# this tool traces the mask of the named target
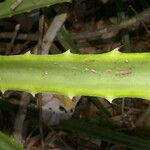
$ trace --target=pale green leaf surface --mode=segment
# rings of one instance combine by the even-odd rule
[[[48,92],[67,95],[70,96],[81,95],[94,96],[98,96],[106,98],[110,101],[115,98],[122,97],[134,97],[141,98],[150,99],[150,53],[122,53],[114,51],[104,54],[96,54],[82,55],[67,53],[56,55],[50,55],[46,56],[34,55],[7,56],[0,56],[0,90],[23,90],[28,91],[32,93],[44,92]]]

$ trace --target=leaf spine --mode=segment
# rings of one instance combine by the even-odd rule
[[[36,93],[32,92],[30,92],[33,97],[35,97]]]
[[[114,97],[112,96],[108,96],[106,97],[105,97],[111,104],[114,99]]]
[[[31,51],[28,51],[23,55],[30,56],[32,55],[31,52]]]
[[[71,54],[70,49],[69,49],[65,52],[63,53],[66,55]]]
[[[122,46],[120,46],[114,49],[109,53],[116,55],[117,55],[121,53],[119,50]]]
[[[5,90],[1,90],[2,96],[4,94]]]
[[[66,95],[72,100],[74,96],[73,94],[72,94],[68,94],[70,95]]]

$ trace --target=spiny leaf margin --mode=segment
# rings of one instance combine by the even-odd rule
[[[110,52],[102,54],[91,54],[85,55],[73,54],[68,51],[62,54],[54,55],[32,55],[28,54],[24,55],[8,56],[0,56],[0,90],[23,90],[28,91],[32,93],[45,92],[49,92],[59,94],[63,94],[70,97],[81,95],[94,96],[98,96],[103,97],[107,99],[111,102],[113,99],[121,97],[135,97],[139,98],[150,99],[150,59],[150,53],[124,53],[118,52],[116,49]]]

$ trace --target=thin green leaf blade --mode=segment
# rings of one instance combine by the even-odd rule
[[[17,5],[19,6],[15,8],[17,9],[13,10],[11,9],[11,5],[15,3],[15,0],[5,0],[1,2],[0,3],[0,18],[10,17],[14,15],[26,12],[30,12],[31,10],[44,7],[48,7],[52,5],[54,5],[60,3],[67,2],[71,2],[71,0],[24,0],[20,3],[22,4]]]
[[[62,121],[58,127],[65,130],[70,131],[84,135],[95,138],[98,138],[114,144],[116,144],[130,148],[136,150],[146,150],[150,149],[150,140],[145,140],[138,137],[128,135],[120,132],[114,131],[113,131],[110,129],[103,128],[97,125],[90,122],[84,121],[80,119],[81,120],[75,119],[69,119],[71,120],[63,121]]]
[[[12,139],[1,132],[0,133],[0,150],[24,150],[21,145],[18,144]]]

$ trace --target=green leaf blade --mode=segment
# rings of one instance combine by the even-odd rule
[[[14,2],[15,4],[15,0],[11,1],[13,0],[5,0],[4,2],[0,2],[0,18],[10,17],[14,15],[22,13],[29,12],[34,9],[45,7],[50,7],[48,6],[54,5],[60,3],[67,2],[71,2],[71,0],[23,0],[14,11],[13,9],[12,11],[11,6]]]
[[[0,133],[0,150],[24,150],[21,145],[18,144],[13,140],[7,136],[5,135],[1,132]]]
[[[67,53],[57,55],[39,56],[34,55],[6,56],[0,56],[0,90],[23,90],[28,91],[32,93],[44,92],[48,92],[67,95],[70,96],[80,95],[93,96],[98,96],[106,98],[111,102],[114,98],[123,97],[134,97],[141,98],[150,99],[150,58],[150,53],[136,53],[132,54],[122,53],[114,53],[113,51],[105,54],[96,54],[82,55]]]

